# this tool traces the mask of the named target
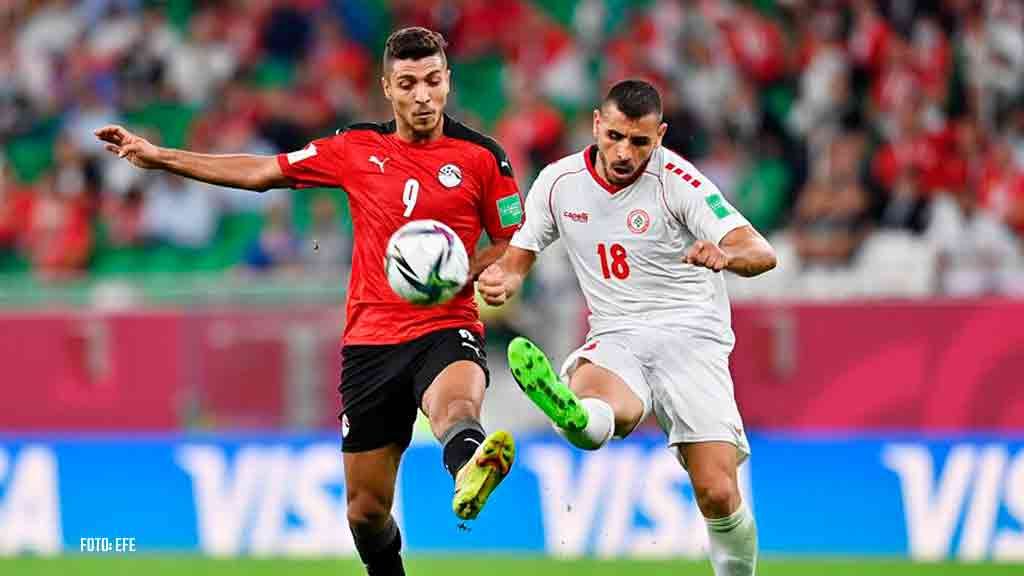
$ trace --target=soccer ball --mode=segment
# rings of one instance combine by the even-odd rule
[[[438,221],[425,219],[412,221],[399,228],[391,237],[387,246],[384,265],[387,278],[392,290],[402,299],[418,305],[435,305],[448,301],[460,291],[466,283],[469,270],[468,254],[459,236],[448,226]]]

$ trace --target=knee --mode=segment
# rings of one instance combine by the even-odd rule
[[[620,436],[626,436],[638,426],[643,416],[644,410],[643,403],[634,398],[630,398],[626,401],[621,401],[612,405],[615,415],[615,433]]]
[[[351,529],[356,532],[379,530],[385,526],[390,516],[391,503],[387,498],[364,491],[349,493],[347,508],[347,516]]]
[[[635,398],[613,396],[605,394],[584,392],[576,394],[581,398],[596,398],[607,404],[611,409],[613,418],[614,434],[619,437],[625,437],[638,426],[643,416],[644,408],[642,402]]]
[[[741,499],[738,488],[734,481],[727,474],[717,474],[694,481],[694,491],[698,506],[705,518],[720,518],[728,516],[738,508]]]

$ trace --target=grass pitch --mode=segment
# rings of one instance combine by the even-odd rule
[[[137,556],[67,556],[50,559],[22,558],[0,560],[0,574],[7,576],[266,576],[363,576],[362,566],[354,560],[212,559],[187,556]],[[544,558],[475,555],[471,556],[418,556],[406,562],[407,573],[412,576],[711,576],[710,564],[703,561],[639,561],[555,560]],[[759,576],[1022,576],[1024,565],[964,564],[914,564],[898,561],[858,560],[769,560],[760,562]]]

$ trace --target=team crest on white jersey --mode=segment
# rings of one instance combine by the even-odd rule
[[[635,209],[630,212],[627,217],[627,225],[630,231],[634,233],[639,234],[646,232],[649,228],[651,223],[651,217],[644,209]]]
[[[437,176],[440,183],[447,188],[453,188],[461,184],[462,180],[462,174],[460,168],[454,164],[449,163],[441,167]]]

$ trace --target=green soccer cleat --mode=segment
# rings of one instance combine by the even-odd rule
[[[556,426],[565,430],[583,430],[588,424],[588,415],[575,394],[558,376],[552,368],[545,354],[535,345],[525,338],[516,336],[508,346],[508,362],[513,375],[519,386],[536,406],[551,419]]]
[[[453,512],[462,520],[471,520],[476,518],[490,495],[497,486],[508,474],[514,461],[515,449],[514,441],[510,433],[500,430],[490,434],[476,450],[470,460],[456,473],[456,489],[452,504]]]

